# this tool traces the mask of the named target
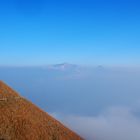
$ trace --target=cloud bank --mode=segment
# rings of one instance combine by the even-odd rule
[[[140,140],[140,118],[134,114],[133,109],[121,107],[112,107],[97,116],[84,116],[66,115],[58,113],[51,114],[73,130],[78,133],[82,136],[87,140]]]

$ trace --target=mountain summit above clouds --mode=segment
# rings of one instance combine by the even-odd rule
[[[0,140],[83,140],[82,138],[72,131],[67,128],[48,114],[43,111],[29,101],[22,97],[16,92],[1,81],[0,82]]]
[[[61,64],[50,65],[47,67],[48,69],[57,70],[65,71],[70,70],[78,70],[79,66],[74,64],[65,63],[61,63]]]

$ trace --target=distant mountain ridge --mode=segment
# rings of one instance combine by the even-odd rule
[[[56,64],[47,66],[48,69],[53,70],[59,70],[63,71],[70,70],[76,70],[80,67],[78,65],[66,63],[62,63],[60,64]]]

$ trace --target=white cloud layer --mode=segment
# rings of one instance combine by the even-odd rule
[[[53,113],[52,115],[61,121],[70,128],[81,135],[82,136],[87,140],[140,140],[140,119],[135,115],[134,114],[132,110],[128,108],[117,107],[113,107],[104,112],[98,116],[87,117],[85,116],[65,115],[63,115],[59,113]]]

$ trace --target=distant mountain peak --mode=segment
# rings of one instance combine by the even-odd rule
[[[51,65],[48,66],[48,69],[59,70],[65,71],[66,70],[75,70],[79,67],[77,65],[68,63],[64,62],[66,63],[63,63]]]

